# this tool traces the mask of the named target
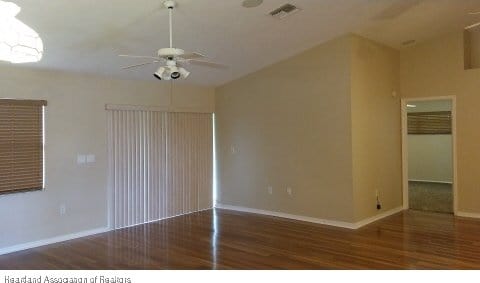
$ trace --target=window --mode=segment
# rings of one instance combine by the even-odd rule
[[[44,185],[44,138],[43,134],[44,108],[48,102],[41,100],[22,100],[0,99],[0,194],[37,190],[43,189]]]
[[[408,113],[408,134],[423,135],[427,134],[431,135],[436,134],[452,134],[452,128],[451,111],[438,111],[436,112],[428,112]]]

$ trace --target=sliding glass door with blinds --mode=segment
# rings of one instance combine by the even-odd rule
[[[111,195],[111,213],[110,217],[111,227],[116,229],[207,209],[212,208],[212,193],[213,139],[212,114],[196,113],[170,113],[137,107],[130,109],[118,109],[113,106],[107,107],[108,117],[109,179]]]

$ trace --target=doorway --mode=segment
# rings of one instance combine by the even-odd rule
[[[447,97],[419,98],[402,99],[402,139],[403,171],[403,190],[404,208],[418,210],[443,213],[456,213],[456,131],[455,123],[456,117],[456,105],[455,96]]]

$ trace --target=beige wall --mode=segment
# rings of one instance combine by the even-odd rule
[[[479,187],[480,181],[480,176],[477,171],[480,163],[480,152],[477,145],[480,140],[479,126],[480,122],[479,110],[480,102],[480,69],[464,70],[464,44],[463,31],[458,31],[437,38],[425,43],[401,51],[401,92],[403,97],[421,97],[455,95],[457,99],[457,132],[458,210],[461,212],[480,213],[480,191]]]
[[[210,88],[183,86],[175,86],[173,104],[170,103],[169,86],[158,82],[139,82],[90,77],[85,75],[43,71],[34,71],[3,65],[0,69],[0,97],[5,98],[40,99],[48,100],[46,115],[46,189],[42,191],[0,196],[0,248],[71,233],[103,227],[107,226],[107,178],[106,117],[105,104],[124,104],[165,106],[173,109],[213,112],[214,108],[214,90]],[[76,157],[78,153],[91,153],[96,155],[96,163],[86,166],[76,165]],[[66,215],[60,216],[59,209],[61,204],[66,204]]]
[[[443,182],[453,182],[453,176],[452,143],[452,135],[408,135],[408,180],[415,180],[432,181]]]
[[[353,167],[353,184],[355,215],[355,220],[357,221],[374,216],[378,213],[400,207],[402,203],[401,132],[400,98],[392,94],[399,91],[399,53],[395,50],[357,36],[352,36],[351,90]],[[382,207],[380,211],[376,209],[376,196],[377,190]]]
[[[480,27],[465,32],[466,37],[465,40],[466,40],[466,44],[465,49],[467,53],[466,62],[466,68],[480,68]]]
[[[216,94],[217,147],[219,203],[333,220],[351,221],[353,217],[352,194],[352,161],[350,103],[350,37],[346,36],[322,45],[282,62],[273,65],[253,74],[218,88]],[[292,187],[293,193],[290,197],[286,191],[287,186]],[[270,184],[273,188],[273,195],[268,194],[267,188]]]
[[[401,160],[400,99],[391,95],[399,89],[399,52],[354,35],[348,35],[321,45],[311,50],[219,88],[216,95],[219,203],[331,220],[355,222],[401,206],[402,199],[401,180]],[[376,208],[376,193],[378,189],[383,207],[379,212]],[[287,196],[286,187],[293,187],[293,196]],[[273,185],[274,193],[269,195],[266,188]]]

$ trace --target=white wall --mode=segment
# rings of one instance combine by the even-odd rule
[[[0,196],[0,249],[9,246],[107,226],[107,174],[106,117],[105,104],[155,105],[169,107],[173,110],[184,110],[204,112],[214,112],[214,92],[212,88],[185,86],[174,86],[173,101],[170,101],[170,85],[160,82],[146,82],[117,80],[80,75],[46,71],[34,71],[5,65],[0,67],[0,98],[45,99],[48,103],[46,114],[46,189],[42,191],[5,195]],[[91,153],[96,155],[96,163],[86,166],[80,166],[75,163],[77,153]],[[58,211],[61,204],[65,204],[67,209],[66,214],[62,217]]]
[[[442,182],[453,182],[453,176],[452,143],[452,135],[408,135],[408,158],[409,180],[435,181]]]

